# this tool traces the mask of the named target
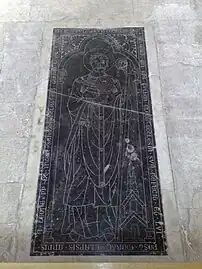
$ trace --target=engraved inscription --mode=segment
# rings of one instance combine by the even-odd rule
[[[31,255],[166,255],[165,231],[161,199],[151,100],[148,76],[146,47],[143,27],[104,30],[94,29],[55,29],[54,34],[47,102],[43,143],[41,158],[31,250]]]

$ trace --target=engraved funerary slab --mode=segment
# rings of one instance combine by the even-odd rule
[[[166,247],[163,215],[160,190],[151,101],[148,77],[148,70],[144,28],[102,29],[55,29],[54,32],[48,92],[44,134],[37,193],[35,217],[31,249],[31,255],[166,255]]]

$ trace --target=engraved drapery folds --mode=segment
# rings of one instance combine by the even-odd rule
[[[53,47],[47,105],[45,129],[37,197],[36,214],[31,255],[35,255],[52,253],[56,255],[70,255],[74,254],[91,255],[97,255],[165,254],[165,242],[162,210],[158,174],[151,104],[148,77],[146,53],[143,27],[134,29],[96,30],[75,30],[55,29]],[[41,191],[44,190],[44,196]]]

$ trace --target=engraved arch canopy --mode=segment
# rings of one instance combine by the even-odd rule
[[[31,249],[31,255],[166,255],[166,244],[157,159],[148,73],[147,58],[144,32],[144,28],[102,29],[54,29],[53,44],[47,102],[45,125],[36,203],[36,208]]]

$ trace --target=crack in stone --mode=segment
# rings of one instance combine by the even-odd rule
[[[129,109],[121,108],[113,106],[102,104],[90,101],[80,98],[75,97],[65,94],[54,92],[56,91],[49,90],[49,92],[57,94],[62,96],[69,97],[71,98],[79,101],[79,100],[89,104],[91,104],[103,107],[115,109],[123,111],[135,113],[144,115],[148,116],[153,117],[153,115],[148,113],[138,111]]]

